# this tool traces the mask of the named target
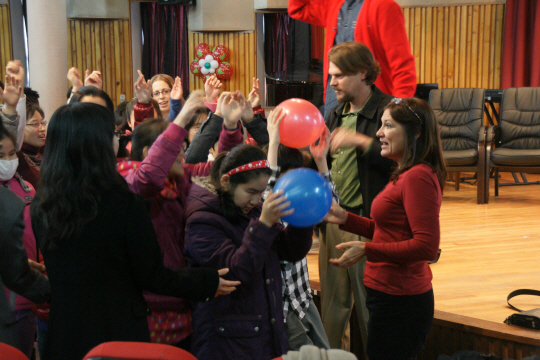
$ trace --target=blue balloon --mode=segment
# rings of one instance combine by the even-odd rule
[[[322,221],[330,209],[332,202],[332,193],[330,185],[326,179],[316,171],[304,168],[289,171],[280,178],[275,185],[274,191],[283,190],[291,204],[290,208],[294,208],[294,214],[282,218],[282,220],[296,227],[310,227]]]

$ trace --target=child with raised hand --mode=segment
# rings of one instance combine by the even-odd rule
[[[19,163],[17,155],[15,133],[0,125],[0,187],[8,189],[22,199],[26,205],[24,212],[25,229],[23,235],[23,244],[28,258],[37,261],[36,240],[31,226],[30,205],[35,195],[35,191],[32,185],[22,179],[16,172]],[[13,312],[8,314],[9,332],[13,333],[15,343],[12,344],[29,357],[31,356],[36,332],[36,320],[32,310],[32,304],[29,300],[6,289],[2,289],[6,293],[2,295],[14,302]],[[5,104],[2,116],[9,116],[14,119],[20,120],[16,108],[23,88],[19,86],[19,80],[13,77],[6,76],[5,89],[0,91],[0,96]],[[8,229],[1,229],[2,232]]]
[[[302,345],[314,345],[320,348],[330,348],[320,315],[312,299],[307,262],[305,257],[299,261],[291,262],[284,260],[280,261],[283,286],[283,308],[285,323],[285,328],[291,350],[299,350]],[[268,132],[271,139],[267,150],[268,160],[273,173],[268,182],[267,193],[272,190],[280,176],[289,171],[303,166],[304,158],[300,150],[287,147],[280,143],[279,126],[285,115],[284,111],[278,106],[272,112],[268,119]],[[333,197],[338,202],[337,193],[326,163],[326,157],[330,143],[330,132],[326,129],[319,140],[318,144],[314,143],[310,147],[310,151],[319,170],[329,182],[334,190]],[[284,226],[288,225],[282,222]]]
[[[203,106],[203,91],[194,91],[188,99],[173,123],[160,119],[148,119],[135,128],[132,137],[132,146],[131,161],[126,160],[119,163],[118,168],[128,183],[130,190],[151,201],[150,213],[157,235],[165,266],[175,269],[187,267],[183,254],[184,244],[184,211],[186,198],[190,185],[189,176],[184,176],[183,163],[185,139],[188,133],[184,128],[196,110]],[[151,339],[155,342],[175,345],[188,350],[190,341],[191,327],[191,314],[189,302],[181,299],[153,294],[145,293],[145,299],[152,313],[148,317]],[[140,89],[141,97],[149,96],[149,88],[144,86]]]
[[[193,308],[193,330],[192,352],[199,360],[214,359],[271,359],[286,353],[288,344],[284,328],[280,260],[299,261],[307,254],[311,245],[312,228],[283,227],[278,221],[282,216],[290,215],[294,211],[281,191],[269,193],[264,204],[260,203],[271,173],[265,153],[259,148],[251,145],[240,145],[215,164],[219,166],[220,189],[209,187],[203,188],[194,184],[188,196],[185,256],[191,268],[202,266],[216,268],[227,266],[230,270],[229,277],[241,280],[242,284],[228,299],[214,299],[208,303],[197,302]]]

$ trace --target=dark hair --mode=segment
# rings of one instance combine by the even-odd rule
[[[207,117],[210,112],[210,110],[208,108],[204,107],[197,109],[187,125],[185,127],[186,131],[190,132],[188,131],[195,125],[196,125],[197,120],[203,115],[207,118]]]
[[[302,152],[298,149],[288,147],[282,144],[280,144],[278,148],[277,164],[280,168],[281,175],[282,174],[290,170],[299,168],[304,166],[304,156]],[[265,153],[268,154],[269,145],[267,144],[262,148]]]
[[[0,141],[4,140],[6,138],[11,140],[15,148],[16,148],[17,145],[15,135],[8,130],[4,125],[2,121],[0,121]]]
[[[34,104],[39,106],[39,98],[40,96],[38,92],[29,87],[25,87],[24,89],[24,93],[26,97],[26,106],[32,105]],[[28,112],[27,115],[28,117]]]
[[[124,131],[129,128],[133,131],[135,129],[131,129],[129,125],[129,121],[132,113],[137,103],[137,98],[135,98],[128,102],[126,109],[126,117],[125,122],[120,125],[119,128],[120,131]],[[163,119],[163,115],[156,100],[150,97],[149,101],[152,105],[157,115],[157,117],[155,118]]]
[[[120,127],[127,123],[127,122],[129,115],[127,112],[128,101],[123,101],[116,107],[114,111],[115,119],[115,125],[117,126],[117,130],[120,130]]]
[[[138,126],[133,131],[131,140],[132,142],[131,155],[131,159],[137,161],[143,161],[143,150],[146,146],[151,147],[152,145],[159,136],[159,135],[163,133],[170,123],[162,119],[151,118],[146,120]]]
[[[106,107],[112,112],[114,112],[114,106],[112,101],[108,94],[104,91],[99,89],[94,86],[83,86],[75,93],[71,99],[70,103],[78,103],[82,101],[80,100],[86,96],[94,97],[98,97],[104,100],[107,106]]]
[[[221,208],[226,219],[233,224],[237,224],[243,211],[234,203],[232,194],[238,185],[250,182],[252,180],[257,178],[262,175],[270,176],[272,172],[269,168],[264,168],[246,171],[230,175],[229,180],[230,188],[226,191],[221,188],[217,189]],[[229,154],[221,161],[215,162],[214,166],[220,165],[219,178],[220,178],[229,171],[246,164],[257,161],[267,159],[266,155],[263,150],[256,146],[243,144],[233,148]]]
[[[227,150],[223,152],[221,152],[216,156],[212,165],[210,176],[210,180],[212,185],[217,189],[221,187],[220,180],[220,168],[223,161],[228,154]]]
[[[374,83],[381,71],[379,63],[375,60],[371,51],[365,44],[348,41],[335,46],[329,51],[328,57],[329,61],[335,64],[341,71],[345,75],[349,76],[358,74],[361,70],[366,72],[365,82],[368,86]]]
[[[40,219],[45,229],[45,233],[42,246],[46,248],[53,248],[72,237],[80,235],[82,227],[97,216],[99,202],[108,193],[122,189],[127,190],[127,185],[116,169],[116,159],[113,149],[114,123],[114,114],[106,108],[92,103],[78,103],[61,106],[52,116],[48,128],[48,140],[45,146],[43,161],[41,167],[41,186],[36,193],[31,209],[31,216],[35,219]]]
[[[27,121],[33,116],[35,112],[37,112],[43,117],[41,118],[45,118],[45,116],[44,112],[40,106],[36,103],[28,103],[27,101],[26,108],[26,119]]]
[[[426,101],[416,98],[407,98],[401,100],[405,103],[397,103],[392,102],[385,107],[385,111],[389,110],[392,119],[404,126],[405,140],[405,147],[403,159],[393,173],[392,178],[397,182],[399,175],[414,166],[421,163],[430,166],[436,174],[442,191],[445,185],[446,173],[446,167],[442,151],[442,143],[440,138],[439,129],[435,116],[432,109]]]

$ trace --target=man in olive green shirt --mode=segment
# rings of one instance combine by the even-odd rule
[[[329,53],[329,74],[332,78],[330,84],[335,92],[339,104],[330,114],[325,122],[332,133],[330,154],[328,160],[340,198],[340,205],[348,211],[369,217],[371,204],[376,195],[382,190],[389,180],[393,162],[381,156],[381,145],[375,135],[380,126],[384,108],[393,97],[383,93],[373,84],[381,70],[366,45],[352,42],[345,42],[332,48]],[[370,240],[339,230],[338,225],[325,224],[321,225],[321,239],[319,255],[319,268],[321,285],[322,311],[323,324],[327,333],[331,348],[349,348],[347,325],[355,302],[364,348],[366,343],[368,314],[365,304],[365,290],[362,279],[365,266],[365,258],[356,264],[347,268],[339,268],[328,263],[330,258],[339,258],[343,252],[334,248],[339,243],[358,240],[367,241]]]

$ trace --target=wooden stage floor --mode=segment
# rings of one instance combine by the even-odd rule
[[[441,246],[442,252],[439,262],[432,265],[436,313],[435,318],[444,322],[460,324],[461,329],[477,328],[478,333],[497,332],[502,337],[518,343],[522,342],[540,348],[540,331],[527,330],[503,324],[504,320],[515,311],[509,308],[506,302],[507,296],[511,291],[521,288],[540,289],[540,185],[512,186],[504,186],[499,189],[499,197],[494,197],[494,180],[491,180],[489,204],[476,205],[476,185],[461,182],[460,191],[455,191],[453,182],[448,182],[444,194],[440,217],[441,227]],[[530,351],[515,352],[516,344],[512,345],[512,350],[505,345],[499,350],[500,345],[486,344],[492,353],[503,352],[497,356],[521,358],[520,353],[524,356]],[[540,297],[521,296],[511,302],[520,309],[540,308]],[[319,289],[318,276],[317,253],[309,253],[308,258],[311,279],[315,289]],[[511,174],[503,172],[501,183],[513,182]],[[528,181],[539,181],[540,176],[536,175],[527,175]],[[488,351],[483,349],[464,348],[469,350]],[[461,177],[472,175],[462,173]]]

